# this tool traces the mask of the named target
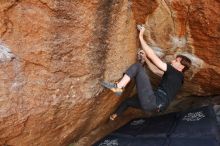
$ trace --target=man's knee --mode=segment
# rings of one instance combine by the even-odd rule
[[[142,68],[143,67],[141,63],[138,62],[134,64],[139,68]]]
[[[144,67],[141,63],[137,62],[139,63],[135,63],[136,68],[137,66],[137,71],[143,71],[144,69]]]

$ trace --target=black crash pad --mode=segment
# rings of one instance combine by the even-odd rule
[[[172,138],[170,139],[170,143],[167,145],[172,146],[219,146],[218,142],[217,141],[214,137],[202,137],[198,138]]]
[[[176,123],[178,117],[178,113],[173,113],[165,115],[149,118],[135,119],[130,122],[112,133],[112,135],[118,135],[129,136],[148,137],[165,137],[171,133],[173,127]]]
[[[217,138],[216,138],[219,134],[217,130],[218,129],[216,117],[215,113],[212,106],[206,106],[201,108],[189,110],[184,112],[172,113],[165,115],[155,117],[147,118],[134,119],[128,123],[104,138],[95,144],[94,146],[217,146]]]
[[[112,134],[112,135],[116,135],[121,136],[119,135],[126,136],[137,136],[140,131],[142,130],[144,126],[149,124],[149,120],[148,119],[138,118],[140,119],[135,119],[123,126],[117,130],[113,133]]]
[[[153,117],[148,119],[148,124],[144,125],[143,126],[139,132],[137,134],[138,137],[166,137],[170,135],[173,130],[174,126],[175,127],[177,119],[178,119],[178,113],[170,113],[170,114],[159,116]]]
[[[152,138],[154,137],[150,138],[141,138],[129,137],[117,136],[112,135],[105,137],[105,139],[98,142],[93,146],[163,146],[166,142],[166,138]]]
[[[177,121],[177,126],[176,126],[174,131],[171,136],[174,137],[190,137],[213,136],[217,135],[218,131],[218,129],[216,117],[215,113],[212,107],[210,106],[206,106],[208,107],[204,107],[197,109],[191,110],[184,112],[180,113],[181,117],[180,115],[179,121]]]

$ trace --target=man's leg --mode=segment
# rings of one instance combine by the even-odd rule
[[[116,111],[115,113],[118,115],[120,115],[129,107],[137,108],[141,109],[141,106],[138,98],[136,97],[138,96],[134,96],[132,97],[127,99],[121,103],[119,107]]]
[[[109,117],[111,118],[109,119],[113,120],[117,117],[121,115],[128,107],[139,108],[137,109],[142,109],[140,102],[137,96],[136,95],[132,96],[133,97],[127,99],[123,101],[117,109],[115,113]]]
[[[128,68],[128,70],[124,73],[127,75],[131,78],[134,78],[136,83],[137,90],[138,96],[138,98],[140,102],[140,104],[143,110],[148,111],[150,111],[156,108],[156,96],[154,94],[150,81],[149,77],[146,72],[144,67],[143,67],[141,63],[136,63],[134,64]]]
[[[131,79],[132,78],[134,78],[136,76],[139,69],[139,65],[143,66],[142,65],[141,63],[136,63],[134,64],[133,64],[127,69],[125,73],[123,73],[123,78],[117,83],[117,87],[122,88],[126,86],[129,82]]]
[[[138,67],[139,64],[141,65],[141,63],[136,63],[136,64],[131,65],[127,70],[127,74],[125,73],[123,73],[123,77],[122,78],[118,83],[114,83],[106,82],[105,81],[101,82],[102,86],[103,86],[111,90],[118,96],[120,96],[122,94],[123,90],[124,87],[130,82],[131,78],[132,75],[132,77],[136,76],[137,73],[139,69],[139,65]]]
[[[129,76],[125,74],[124,73],[122,80],[121,78],[120,82],[117,83],[117,87],[120,88],[124,88],[130,81],[131,80]]]
[[[124,74],[124,77],[128,76],[130,79],[134,78],[135,80],[138,94],[137,98],[132,98],[124,101],[119,107],[116,111],[116,113],[111,116],[110,119],[114,120],[114,119],[130,106],[136,108],[140,108],[144,110],[145,111],[150,111],[155,109],[156,107],[156,96],[155,96],[148,76],[144,68],[141,63],[136,63],[132,65],[131,65]]]
[[[104,86],[111,89],[113,92],[118,93],[116,92],[120,93],[121,91],[118,92],[117,90],[118,90],[117,86],[121,85],[119,86],[125,87],[130,80],[130,79],[134,78],[136,83],[137,91],[139,100],[142,107],[145,111],[148,111],[156,108],[156,97],[154,94],[150,81],[149,77],[146,72],[145,69],[141,63],[136,63],[132,65],[131,65],[124,74],[124,75],[120,82],[116,84],[116,88],[113,84],[109,83],[105,84],[102,85]],[[120,95],[119,93],[118,95]]]

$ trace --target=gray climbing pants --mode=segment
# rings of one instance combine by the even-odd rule
[[[146,72],[145,70],[145,66],[144,68],[141,63],[136,63],[132,65],[131,65],[124,74],[128,75],[131,79],[134,79],[136,84],[137,94],[132,97],[127,99],[123,102],[122,103],[116,111],[116,114],[119,115],[130,106],[135,108],[139,108],[145,111],[151,111],[156,109],[157,107],[156,101],[156,97],[152,88],[149,77]]]

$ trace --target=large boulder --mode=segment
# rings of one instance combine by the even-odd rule
[[[120,99],[116,99],[112,103],[112,98],[107,95],[103,95],[103,97],[95,98],[104,89],[100,86],[99,81],[104,79],[113,81],[121,77],[122,73],[129,65],[135,61],[136,53],[136,36],[135,23],[131,10],[127,9],[128,5],[128,1],[111,1],[107,0],[87,1],[76,0],[72,1],[50,1],[45,0],[19,1],[0,1],[0,37],[1,41],[0,48],[0,78],[1,82],[0,95],[0,145],[6,144],[19,146],[32,145],[65,145],[69,140],[78,138],[100,125],[100,123],[108,117],[111,110]]]
[[[125,98],[129,96],[133,86],[130,84],[126,93],[121,97],[116,97],[111,92],[103,90],[99,83],[100,80],[114,81],[119,79],[128,66],[136,61],[136,51],[139,46],[136,27],[137,23],[144,23],[148,29],[145,36],[152,47],[162,53],[164,61],[171,61],[173,54],[184,53],[192,59],[193,67],[186,76],[185,86],[179,95],[180,101],[171,109],[176,111],[180,104],[185,106],[196,101],[200,101],[200,105],[207,101],[202,98],[198,100],[189,100],[184,96],[193,95],[212,95],[220,93],[220,86],[219,82],[220,76],[220,54],[218,50],[219,44],[219,13],[220,5],[218,0],[202,1],[188,0],[184,1],[178,0],[122,0],[76,0],[72,1],[68,0],[9,0],[0,2],[0,82],[0,145],[14,145],[18,146],[35,145],[57,146],[62,145],[67,145],[72,142],[76,145],[90,145],[103,136],[121,125],[133,117],[143,115],[143,113],[135,110],[128,111],[124,119],[120,119],[114,123],[108,121],[109,116]],[[152,80],[156,86],[157,80],[152,75]]]

